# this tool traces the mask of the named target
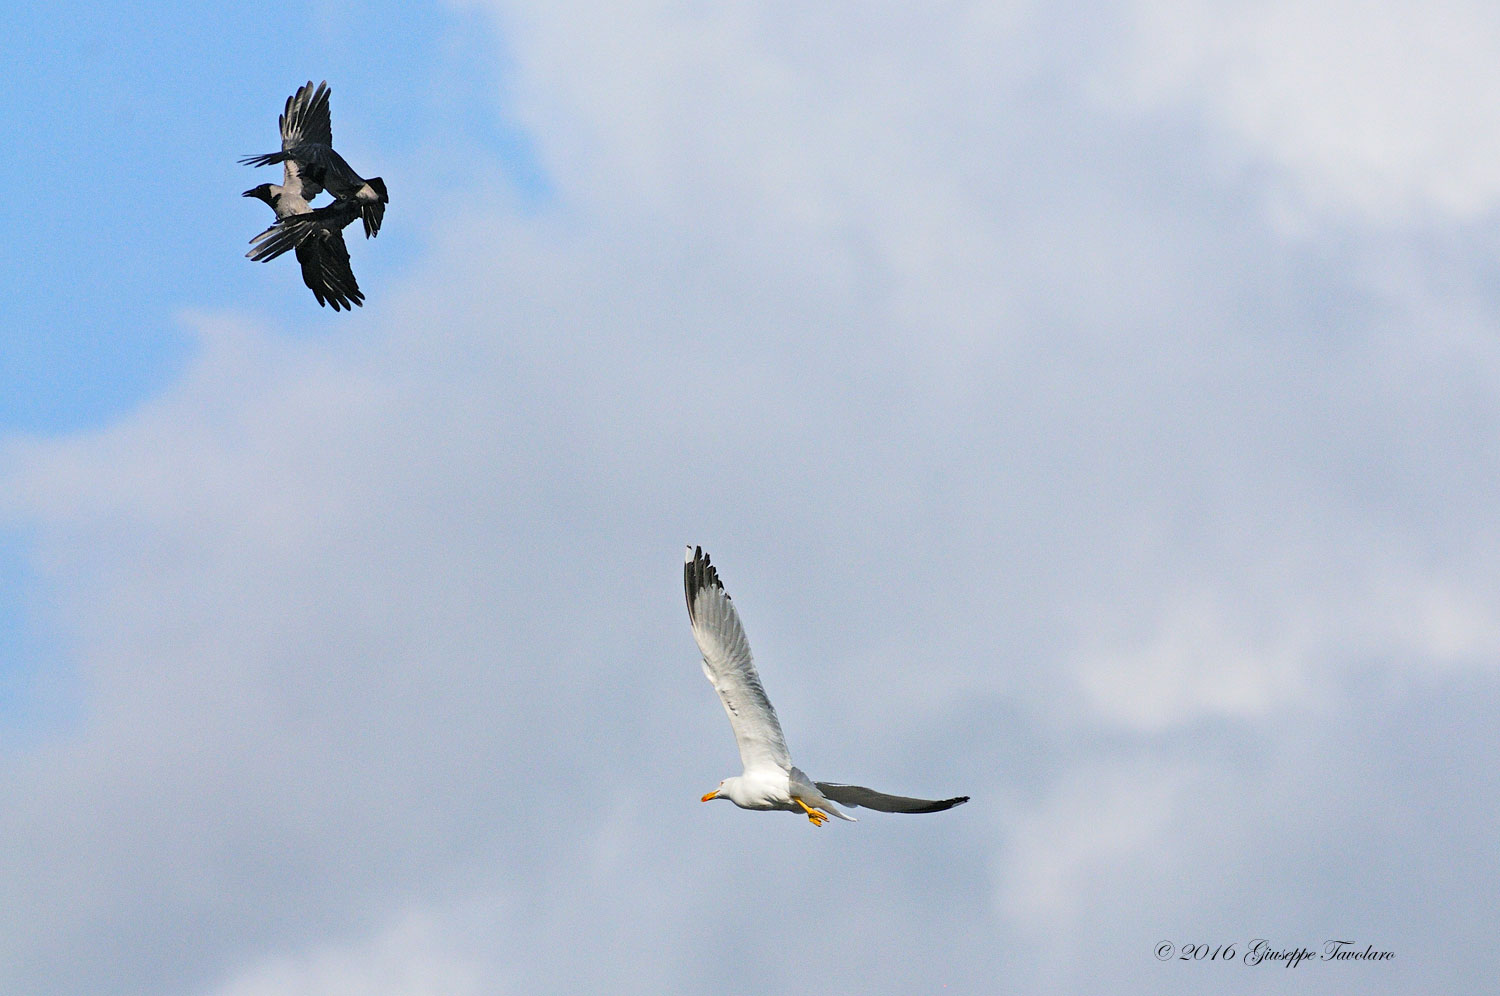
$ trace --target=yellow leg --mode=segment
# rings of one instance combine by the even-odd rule
[[[809,808],[799,797],[793,797],[793,799],[807,814],[810,821],[816,826],[820,826],[829,819],[828,815],[820,810]]]

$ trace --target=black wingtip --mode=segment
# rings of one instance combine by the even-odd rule
[[[723,586],[708,555],[699,547],[686,547],[684,571],[684,581],[687,606],[691,618],[693,614],[694,602],[698,593],[706,588],[715,588],[723,591]]]
[[[909,811],[912,813],[932,813],[945,811],[969,801],[969,796],[961,796],[935,802],[928,806],[918,809]]]

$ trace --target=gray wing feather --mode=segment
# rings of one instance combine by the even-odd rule
[[[250,240],[252,247],[245,255],[255,261],[264,262],[275,258],[298,245],[298,240],[293,230],[277,222]]]
[[[315,143],[331,146],[332,142],[329,103],[330,91],[325,80],[315,90],[310,80],[287,100],[284,112],[279,119],[283,152],[307,143]]]
[[[340,231],[360,215],[359,207],[346,202],[336,202],[330,205],[286,216],[250,240],[253,248],[245,254],[254,261],[268,261],[304,243],[324,231]]]
[[[931,813],[944,811],[968,801],[969,797],[964,796],[941,800],[929,800],[891,795],[860,786],[819,782],[815,785],[823,795],[835,802],[853,807],[863,807],[878,811],[894,813]]]
[[[745,769],[772,766],[788,772],[792,766],[779,722],[760,682],[740,620],[707,555],[699,548],[688,548],[685,564],[685,594],[694,637],[703,656],[703,671],[720,697],[731,722]]]
[[[313,91],[313,84],[309,81],[287,100],[285,109],[279,120],[283,152],[313,143],[331,144],[331,123],[329,109],[329,90],[325,80]],[[309,202],[323,190],[322,169],[310,168],[296,158],[287,158],[284,162],[284,187],[299,188],[302,198]]]
[[[244,157],[239,162],[257,167],[285,163],[288,178],[307,186],[320,184],[336,197],[351,197],[366,183],[331,146],[331,127],[328,109],[328,89],[325,81],[309,96],[310,82],[288,99],[285,111],[279,118],[282,141],[281,152]]]

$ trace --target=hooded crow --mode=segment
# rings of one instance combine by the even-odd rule
[[[250,241],[255,247],[246,255],[257,262],[272,259],[290,249],[295,249],[305,283],[322,306],[331,305],[335,311],[362,305],[364,297],[352,272],[348,252],[341,229],[359,215],[359,208],[349,202],[338,201],[328,207],[316,210],[272,184],[261,184],[242,195],[263,200],[276,212],[279,221]],[[290,229],[282,226],[304,219],[313,219],[321,215],[322,219]],[[331,212],[342,212],[342,224],[334,221]],[[287,212],[288,203],[301,209]]]
[[[349,255],[338,226],[303,245],[289,244],[275,253],[261,255],[258,249],[247,253],[252,259],[261,260],[272,258],[289,248],[295,248],[306,285],[312,290],[321,305],[331,305],[336,310],[362,304],[363,298],[349,264]],[[310,82],[288,99],[279,123],[284,150],[331,141],[327,83],[314,90]],[[244,192],[243,196],[259,198],[273,209],[279,221],[310,214],[315,210],[308,203],[323,190],[321,169],[306,167],[296,159],[284,159],[284,179],[281,185],[266,183]],[[274,225],[251,242],[257,243],[279,228]]]
[[[283,141],[281,152],[245,157],[239,161],[256,167],[286,162],[289,175],[294,163],[299,176],[306,176],[326,189],[338,200],[352,202],[359,207],[367,239],[378,234],[388,196],[384,182],[380,177],[361,178],[332,147],[331,126],[328,104],[330,91],[325,80],[316,88],[309,82],[288,99],[281,121]]]

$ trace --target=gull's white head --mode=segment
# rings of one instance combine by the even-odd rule
[[[760,810],[778,808],[788,801],[785,791],[785,781],[778,786],[774,777],[770,778],[758,772],[750,775],[732,776],[721,781],[718,788],[702,797],[704,802],[716,799],[725,799],[742,808]]]

